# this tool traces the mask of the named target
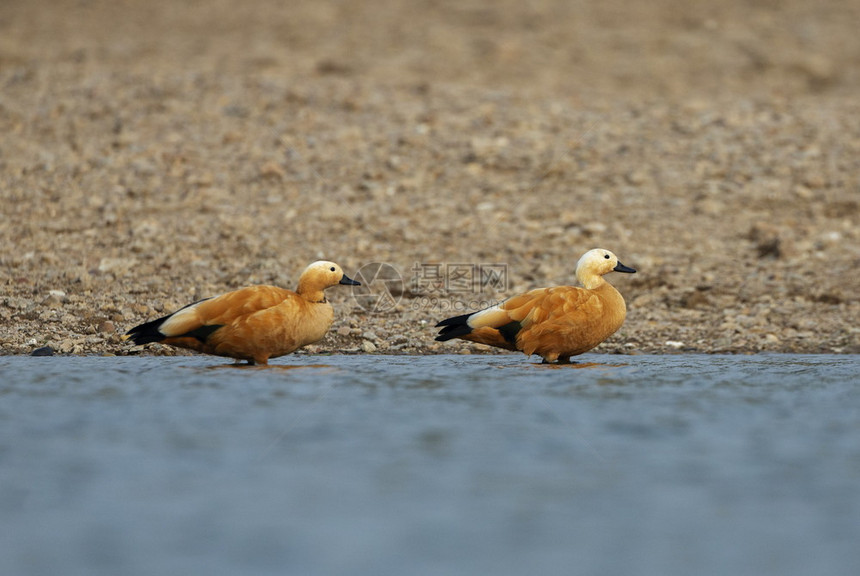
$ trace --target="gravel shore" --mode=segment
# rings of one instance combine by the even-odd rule
[[[0,12],[0,284],[0,354],[27,354],[46,346],[60,354],[183,354],[165,347],[132,348],[119,341],[126,329],[200,298],[258,282],[292,287],[303,268],[314,259],[331,259],[365,280],[366,289],[333,288],[336,325],[309,353],[490,353],[481,345],[433,342],[437,320],[531,288],[572,282],[576,260],[590,247],[608,248],[639,273],[608,277],[629,303],[626,325],[596,351],[624,353],[709,352],[860,352],[860,34],[857,2],[706,3],[540,2],[227,2],[12,0]]]

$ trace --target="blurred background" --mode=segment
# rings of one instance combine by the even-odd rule
[[[614,251],[640,274],[615,280],[631,307],[622,338],[604,345],[611,350],[665,350],[667,340],[680,349],[715,351],[857,351],[858,229],[860,5],[850,1],[607,2],[565,1],[169,1],[6,0],[0,9],[0,188],[3,201],[1,278],[7,288],[1,337],[5,351],[22,352],[45,343],[67,352],[120,350],[115,331],[203,296],[256,282],[292,285],[306,263],[324,256],[353,271],[369,262],[390,263],[407,279],[416,263],[505,263],[510,271],[506,294],[480,294],[484,300],[547,284],[571,282],[579,254],[597,245]],[[399,308],[369,320],[348,296],[338,295],[343,328],[331,342],[342,348],[369,323],[377,325],[375,345],[385,351],[387,335],[398,333],[417,350],[436,350],[426,326],[445,312],[410,305],[423,294],[405,292]]]
[[[648,2],[545,0],[527,3],[512,1],[381,0],[376,2],[334,1],[193,1],[184,3],[128,1],[9,1],[3,5],[3,67],[41,64],[85,75],[120,73],[160,76],[193,72],[234,77],[257,76],[296,80],[328,75],[378,83],[453,83],[487,88],[529,90],[546,97],[623,99],[712,97],[716,95],[784,95],[856,91],[858,80],[858,43],[854,34],[860,13],[857,3],[845,0],[720,2],[661,0]]]

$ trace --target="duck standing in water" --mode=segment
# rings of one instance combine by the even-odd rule
[[[578,262],[575,275],[582,287],[562,286],[536,289],[508,299],[494,306],[472,313],[446,319],[436,325],[442,328],[436,338],[437,342],[458,338],[505,349],[522,351],[528,356],[535,354],[540,355],[545,363],[570,363],[570,357],[581,354],[600,344],[620,328],[626,318],[626,305],[620,293],[603,278],[610,272],[636,273],[634,269],[621,264],[615,254],[605,249],[594,249],[585,253]]]
[[[296,291],[265,285],[252,286],[195,302],[171,314],[132,328],[122,338],[138,345],[157,342],[209,354],[243,360],[251,364],[267,364],[269,359],[285,355],[322,339],[332,324],[334,317],[333,307],[326,300],[324,290],[335,285],[361,285],[346,276],[336,263],[325,261],[317,261],[308,266],[300,276]]]

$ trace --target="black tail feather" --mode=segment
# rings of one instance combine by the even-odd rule
[[[131,329],[124,335],[123,339],[131,340],[135,345],[141,345],[164,340],[167,336],[159,331],[159,327],[169,318],[178,312],[212,298],[203,298],[187,305],[172,313],[148,322],[138,325]],[[193,332],[186,335],[198,338],[203,342],[215,330],[221,326],[216,327],[202,327],[197,331],[201,333]]]
[[[167,315],[162,317],[139,325],[131,329],[125,334],[125,338],[131,340],[134,344],[139,345],[155,342],[160,342],[167,337],[157,329],[172,315]]]
[[[468,319],[474,312],[465,314],[445,319],[436,324],[436,327],[445,326],[460,325],[466,323]]]
[[[438,323],[435,327],[442,327],[442,329],[436,337],[435,341],[444,341],[463,336],[470,333],[472,329],[467,322],[472,313],[469,313],[446,319]]]

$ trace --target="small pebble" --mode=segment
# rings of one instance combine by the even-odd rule
[[[346,326],[340,326],[336,331],[336,333],[340,336],[349,336],[351,332],[351,331],[350,327]]]

